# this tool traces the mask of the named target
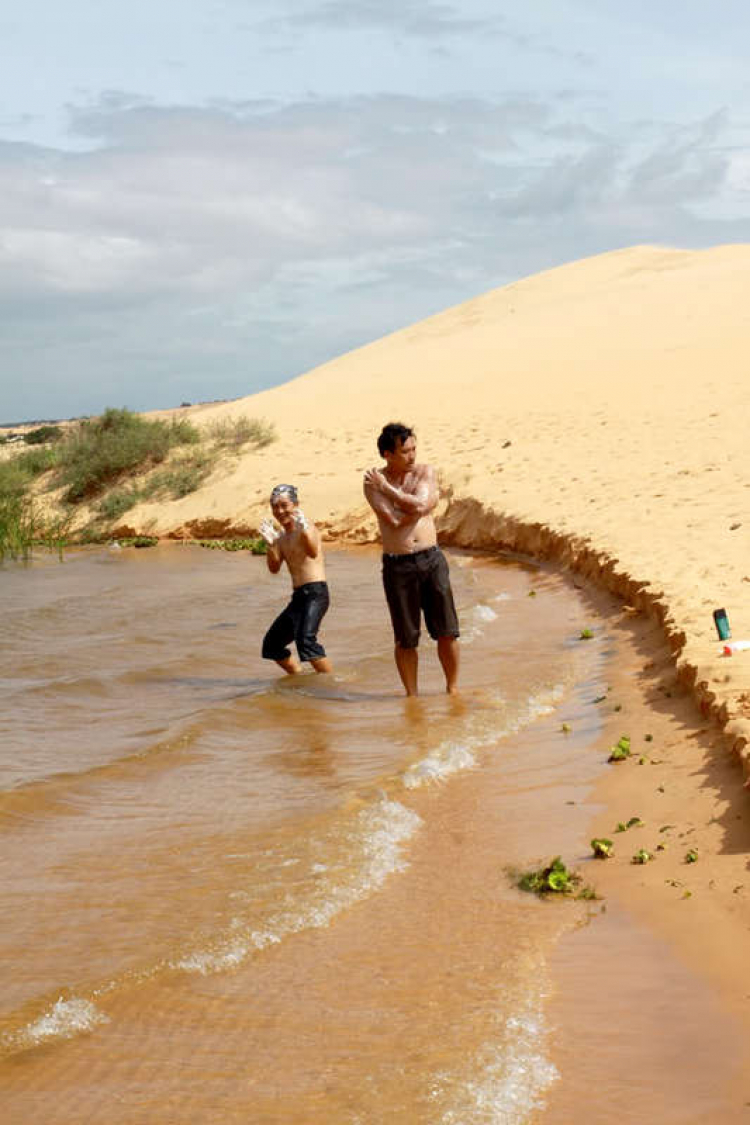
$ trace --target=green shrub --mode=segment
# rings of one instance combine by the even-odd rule
[[[0,495],[0,560],[9,557],[13,559],[28,559],[36,543],[57,551],[62,558],[62,549],[67,542],[69,529],[69,518],[65,516],[55,519],[42,519],[31,497],[24,493],[6,493]]]
[[[243,415],[233,419],[225,419],[217,420],[208,427],[208,436],[220,447],[237,449],[250,442],[258,448],[263,448],[278,438],[274,425],[261,419],[254,419]]]
[[[17,457],[9,461],[0,462],[0,499],[23,496],[27,490],[30,480],[30,476],[19,462],[21,460]]]
[[[115,489],[104,496],[97,506],[98,513],[106,520],[115,520],[131,508],[141,499],[137,489]]]
[[[57,453],[54,449],[40,447],[22,452],[14,459],[18,467],[30,477],[34,477],[50,470],[57,464]]]
[[[22,493],[8,493],[0,495],[0,560],[6,558],[28,558],[32,550],[35,528],[35,512],[31,499]]]
[[[65,499],[74,502],[95,496],[106,486],[127,473],[148,465],[158,464],[164,460],[172,446],[196,441],[198,432],[185,420],[170,424],[160,420],[148,420],[125,409],[108,408],[101,417],[82,421],[65,439],[60,447],[59,471],[60,481],[66,488]]]
[[[24,436],[25,444],[32,445],[58,441],[62,437],[63,431],[61,427],[56,425],[44,425],[28,432]]]
[[[171,420],[170,427],[171,445],[182,445],[199,444],[201,441],[201,433],[195,426],[186,419],[178,419]]]

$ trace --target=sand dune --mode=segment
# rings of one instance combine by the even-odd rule
[[[726,607],[735,638],[750,638],[750,531],[746,408],[750,353],[750,316],[746,300],[750,246],[741,244],[697,252],[642,246],[580,261],[495,290],[334,360],[278,388],[228,403],[192,409],[196,424],[243,414],[264,417],[276,424],[281,440],[222,469],[196,494],[166,505],[144,504],[127,515],[131,526],[176,535],[258,526],[273,482],[290,479],[300,486],[305,509],[325,526],[330,539],[372,540],[376,529],[361,494],[361,471],[376,461],[375,436],[386,419],[404,420],[417,428],[420,457],[441,467],[445,494],[439,520],[443,540],[465,546],[504,547],[559,558],[663,619],[681,674],[693,685],[705,710],[716,713],[740,755],[750,754],[750,653],[724,658],[712,622],[712,609]]]

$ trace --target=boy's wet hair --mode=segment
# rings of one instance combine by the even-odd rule
[[[298,505],[298,492],[295,486],[288,484],[278,484],[273,489],[270,496],[270,503],[272,505],[283,496],[287,496],[294,505]]]
[[[377,440],[377,445],[380,455],[383,456],[385,452],[396,452],[397,446],[404,443],[409,438],[415,436],[413,429],[401,423],[391,422],[384,426]]]

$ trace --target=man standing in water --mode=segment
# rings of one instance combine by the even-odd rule
[[[297,490],[293,485],[279,484],[272,491],[270,501],[272,512],[282,529],[281,534],[270,520],[263,520],[259,530],[268,547],[266,558],[269,571],[275,575],[285,561],[289,570],[293,588],[291,601],[270,627],[263,640],[262,657],[275,661],[289,675],[300,673],[300,666],[288,647],[294,639],[300,662],[309,661],[317,673],[332,672],[332,665],[317,637],[321,621],[329,606],[329,594],[326,582],[320,533],[314,524],[310,524],[299,507]]]
[[[364,476],[365,497],[377,516],[383,548],[383,582],[394,631],[396,665],[407,695],[416,695],[418,688],[418,647],[421,610],[429,633],[437,643],[437,650],[449,693],[456,693],[459,662],[459,630],[446,559],[437,544],[436,529],[432,513],[439,499],[435,469],[431,466],[416,464],[416,440],[412,429],[398,422],[385,425],[378,439],[378,449],[386,464],[384,469],[372,468]]]

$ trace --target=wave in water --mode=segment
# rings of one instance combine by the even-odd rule
[[[512,1013],[498,1020],[497,1037],[486,1042],[459,1070],[437,1074],[430,1097],[444,1109],[435,1119],[442,1125],[479,1125],[486,1122],[495,1125],[523,1125],[534,1111],[543,1106],[543,1095],[559,1077],[558,1071],[546,1055],[547,1027],[544,1018],[544,1007],[546,970],[542,959],[535,957],[533,966],[524,966],[524,987],[513,989],[510,1006],[505,996],[504,1011]]]
[[[486,714],[470,723],[467,731],[458,739],[444,741],[418,762],[411,765],[402,775],[402,781],[405,788],[414,789],[429,783],[444,781],[451,775],[464,770],[473,768],[476,764],[475,752],[517,732],[544,715],[551,713],[564,695],[565,687],[559,684],[531,695],[516,715],[504,715],[501,723],[494,725]],[[491,716],[494,720],[498,706]]]
[[[108,1018],[89,1000],[74,997],[69,999],[60,997],[49,1010],[15,1034],[4,1036],[4,1046],[19,1050],[30,1049],[52,1040],[68,1039],[83,1032],[89,1031],[98,1025],[109,1022]]]
[[[291,910],[277,913],[259,930],[240,917],[234,920],[231,934],[206,949],[198,950],[171,963],[172,968],[205,974],[235,967],[253,953],[281,941],[286,936],[307,929],[325,927],[340,912],[376,891],[391,874],[407,867],[401,846],[415,834],[422,822],[418,815],[397,802],[384,798],[375,805],[360,811],[347,839],[347,854],[332,865],[317,865],[318,885],[314,893],[299,903]]]

